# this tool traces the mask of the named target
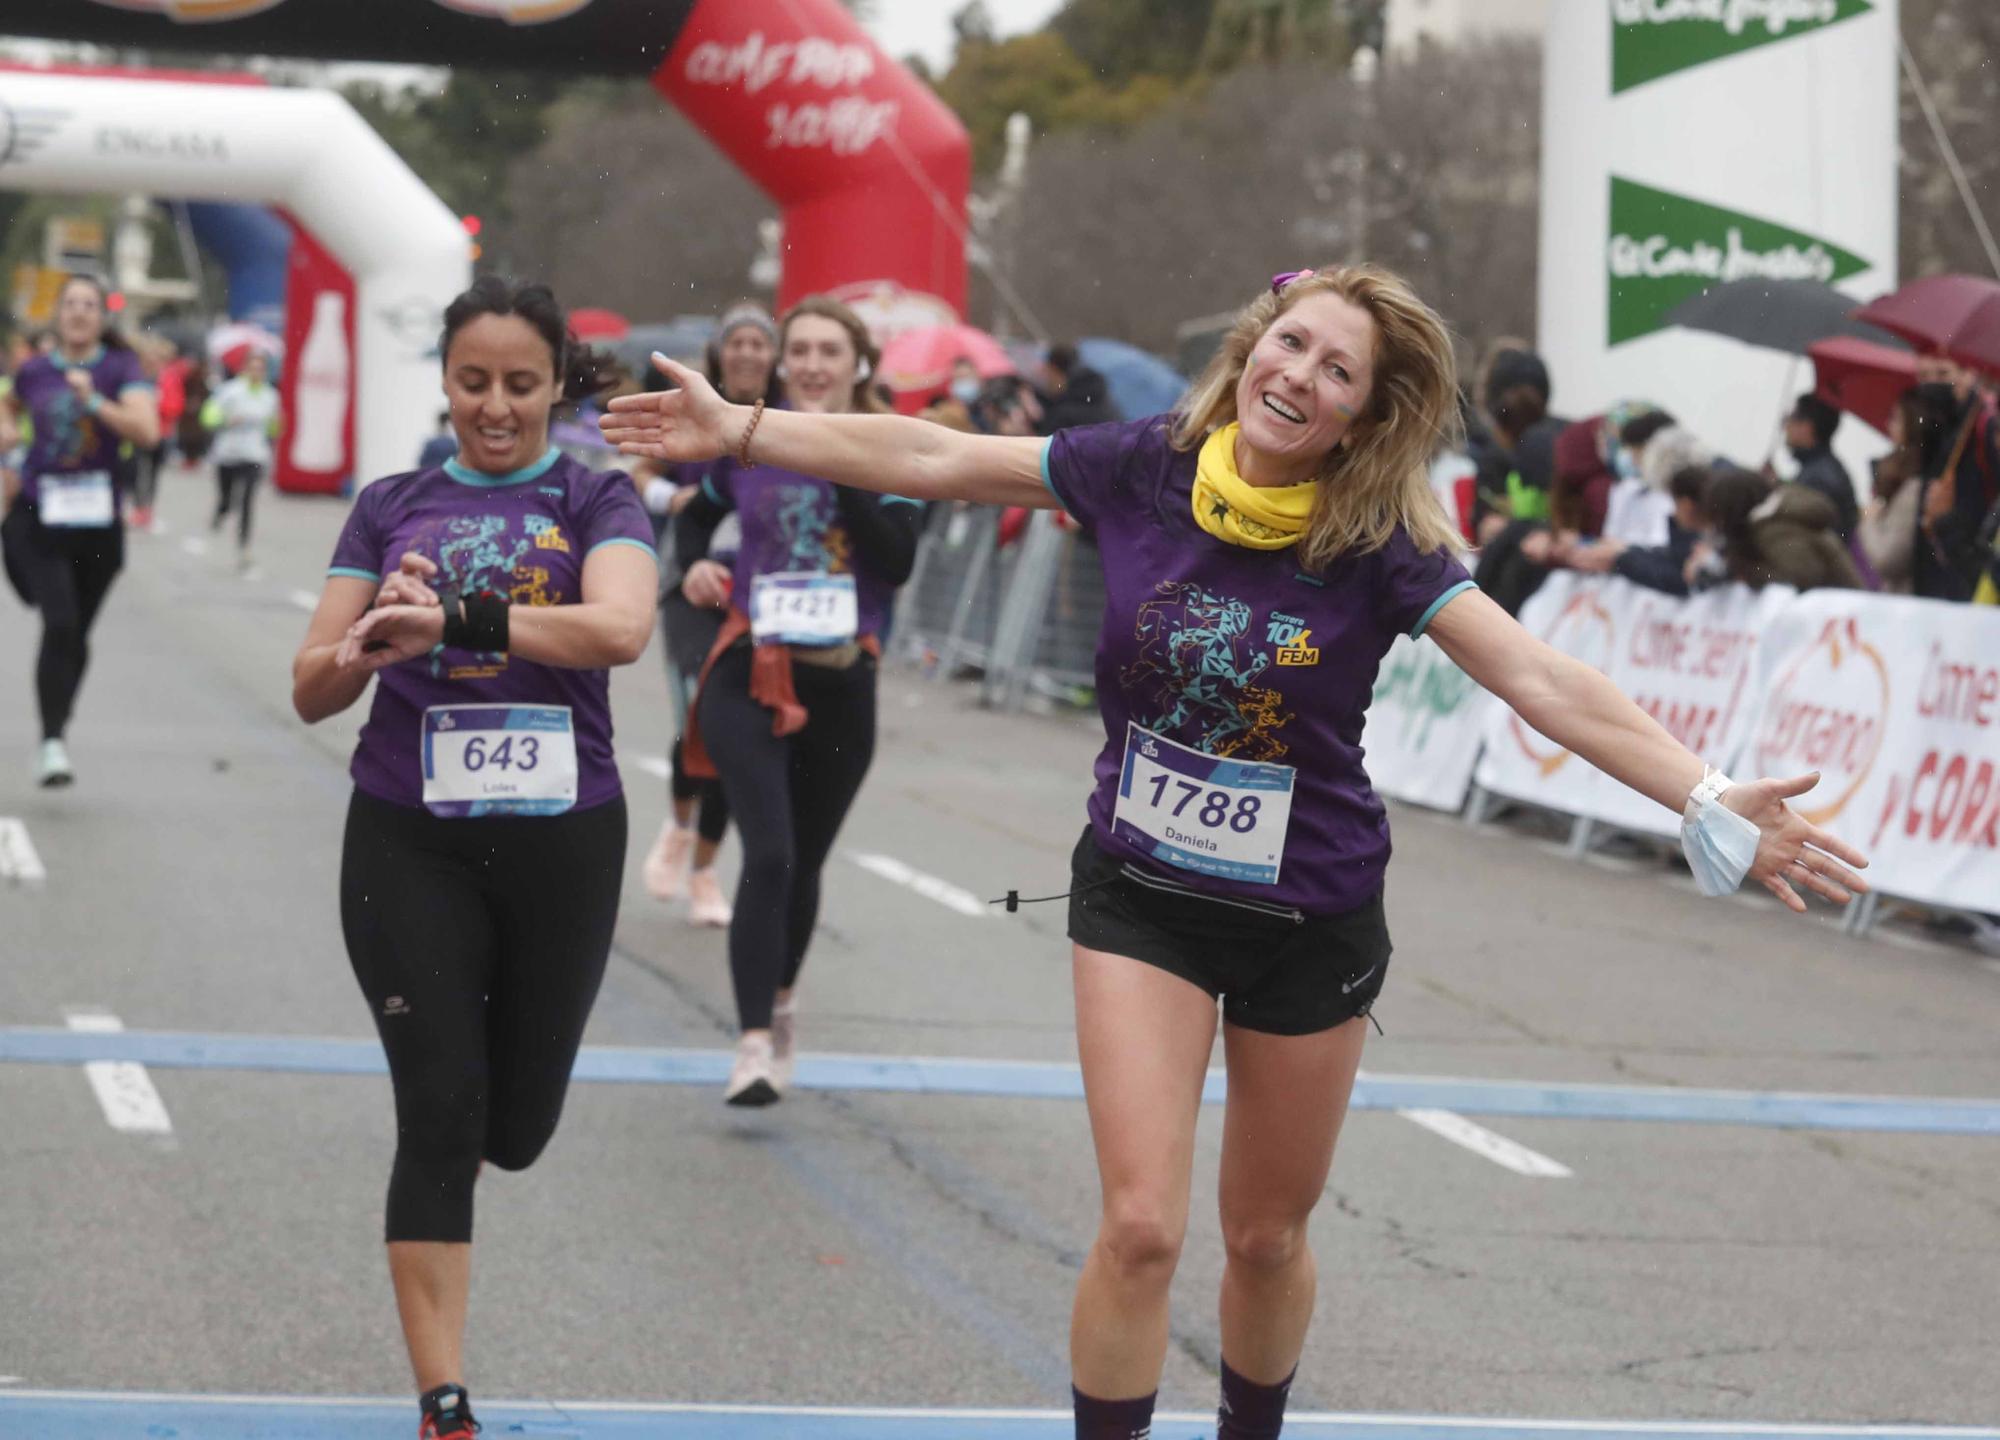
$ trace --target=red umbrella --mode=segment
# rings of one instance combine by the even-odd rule
[[[982,377],[1016,374],[1016,367],[1004,348],[991,336],[975,327],[962,324],[911,329],[893,338],[882,351],[881,377],[897,395],[900,407],[910,401],[912,409],[949,384],[953,364],[960,358],[970,359]]]
[[[622,340],[629,334],[630,324],[622,315],[607,309],[586,307],[571,311],[569,316],[570,328],[578,339],[585,342]]]
[[[2000,281],[1967,275],[1945,275],[1920,278],[1855,311],[1853,318],[1888,331],[1925,350],[1941,352],[1954,359],[1991,372],[2000,373]]]
[[[1886,435],[1891,414],[1899,397],[1916,383],[1917,357],[1910,351],[1892,348],[1854,337],[1838,336],[1811,343],[1807,352],[1815,364],[1817,395],[1844,411],[1855,415]]]

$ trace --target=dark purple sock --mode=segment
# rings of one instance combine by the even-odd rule
[[[1238,1374],[1224,1360],[1221,1365],[1221,1401],[1218,1418],[1217,1440],[1275,1440],[1281,1433],[1288,1396],[1297,1371],[1276,1385],[1259,1385]]]
[[[1073,1386],[1076,1440],[1149,1440],[1157,1392],[1135,1399],[1108,1401],[1087,1396]]]

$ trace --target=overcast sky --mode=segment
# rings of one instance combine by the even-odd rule
[[[952,46],[951,17],[961,9],[965,0],[875,0],[873,8],[877,18],[866,26],[876,40],[891,56],[899,59],[914,53],[922,55],[937,73],[949,65]],[[1038,29],[1061,6],[1064,0],[986,0],[987,7],[1001,36]]]

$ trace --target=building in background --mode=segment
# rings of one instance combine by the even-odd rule
[[[1550,0],[1389,0],[1385,15],[1384,34],[1385,49],[1391,57],[1419,48],[1424,42],[1446,45],[1497,38],[1540,39],[1548,18]]]

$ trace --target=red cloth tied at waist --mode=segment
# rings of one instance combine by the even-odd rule
[[[749,694],[754,701],[773,712],[772,735],[782,738],[797,733],[807,725],[809,714],[797,695],[794,682],[792,647],[778,643],[753,644]],[[688,776],[698,779],[719,779],[718,772],[703,742],[699,717],[703,692],[720,657],[751,632],[751,621],[745,613],[732,607],[727,613],[722,628],[703,665],[694,699],[689,708],[687,730],[683,738],[683,763]],[[882,650],[878,636],[861,637],[860,650],[878,659]]]

